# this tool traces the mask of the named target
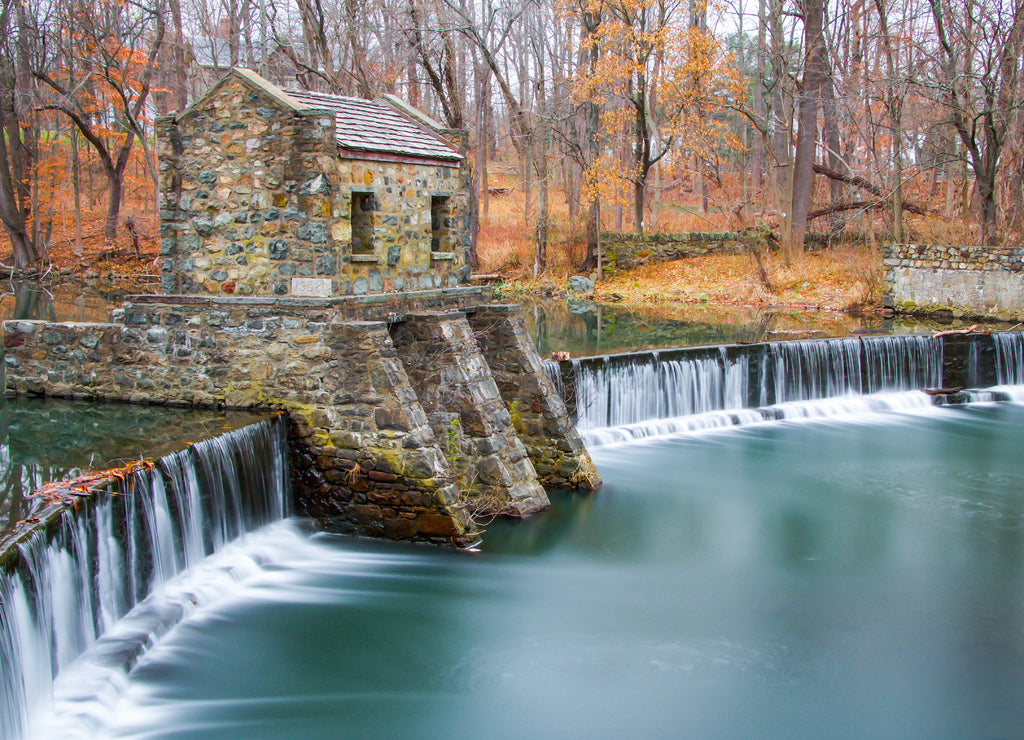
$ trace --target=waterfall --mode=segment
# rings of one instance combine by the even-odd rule
[[[575,410],[575,423],[587,442],[595,444],[782,418],[807,417],[928,405],[929,401],[920,389],[941,387],[943,372],[943,343],[931,336],[872,336],[656,351],[547,363],[548,371]]]
[[[942,371],[943,363],[943,345],[939,339],[929,336],[910,335],[906,336],[880,336],[866,337],[861,340],[865,358],[865,381],[863,392],[868,393],[914,390],[925,388],[939,388],[943,383]]]
[[[1024,334],[1012,332],[994,333],[992,337],[995,347],[996,377],[998,385],[1019,385],[1024,384]]]
[[[706,352],[696,357],[678,357],[675,352],[655,352],[594,360],[572,360],[577,424],[580,431],[606,427],[628,425],[647,420],[683,416],[723,409],[742,408],[747,390],[747,365],[745,357],[739,362],[729,359],[724,351]]]
[[[760,405],[828,398],[859,392],[862,374],[862,344],[858,338],[845,339],[800,341],[770,343],[767,347],[774,382],[771,394],[767,385],[767,373],[763,373],[760,384]]]
[[[51,702],[55,677],[82,653],[95,648],[105,632],[142,601],[162,592],[174,575],[197,567],[205,558],[242,535],[286,515],[288,486],[286,424],[281,416],[197,443],[161,459],[153,469],[134,473],[121,482],[120,490],[96,493],[89,504],[65,511],[48,538],[39,533],[17,545],[19,565],[0,569],[0,688],[5,702],[0,707],[0,738],[28,737],[31,717]],[[113,662],[127,668],[149,633],[142,632],[127,649],[123,639],[107,647]]]

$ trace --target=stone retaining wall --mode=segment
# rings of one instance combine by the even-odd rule
[[[455,506],[458,494],[452,483],[454,477],[438,449],[419,402],[404,391],[409,384],[383,323],[322,325],[312,321],[287,329],[283,321],[256,315],[242,326],[218,325],[218,318],[176,327],[175,314],[165,314],[173,326],[156,324],[135,327],[112,324],[54,324],[39,322],[3,322],[8,391],[76,398],[121,400],[143,403],[279,408],[288,410],[293,439],[293,468],[298,512],[314,516],[335,531],[465,544],[477,535],[471,520]]]
[[[288,320],[289,329],[296,329],[295,321],[323,324],[339,321],[395,321],[410,311],[463,310],[487,300],[489,293],[487,287],[457,287],[459,288],[341,297],[327,299],[182,295],[131,295],[126,297],[122,309],[116,309],[111,313],[115,322],[133,326],[161,325],[170,328],[212,321],[217,326],[239,327],[256,318]]]
[[[884,253],[884,272],[886,284],[885,305],[898,312],[922,314],[951,314],[955,316],[1014,319],[1024,319],[1024,247],[953,246],[908,244],[887,244]]]

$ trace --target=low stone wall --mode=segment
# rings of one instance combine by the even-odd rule
[[[314,517],[334,531],[464,545],[479,535],[467,509],[471,491],[458,488],[458,473],[440,445],[384,321],[340,321],[338,300],[181,297],[136,297],[115,314],[121,323],[91,324],[4,321],[6,389],[15,393],[150,403],[283,409],[288,412],[293,438],[293,471],[298,512]],[[435,326],[437,335],[451,338],[449,370],[477,368],[459,377],[459,404],[438,411],[455,412],[473,445],[469,466],[489,471],[487,458],[502,441],[509,450],[523,449],[463,314],[450,312],[416,319],[420,324]],[[500,513],[525,515],[548,504],[529,459],[511,452],[495,475],[498,485],[488,493],[508,505]],[[485,432],[472,431],[482,417],[492,421]],[[438,387],[423,397],[436,406]],[[566,416],[563,427],[575,434]]]
[[[186,295],[131,295],[126,297],[123,309],[114,309],[113,321],[130,326],[162,325],[170,329],[210,321],[217,326],[240,327],[255,319],[291,319],[319,324],[350,320],[363,321],[395,321],[409,312],[461,310],[478,305],[489,298],[489,287],[479,286],[329,298],[249,297]],[[289,328],[294,329],[294,321],[288,321]]]
[[[758,240],[739,232],[712,232],[648,233],[644,234],[608,232],[601,234],[603,267],[606,271],[629,270],[645,265],[711,254],[739,254]],[[856,232],[844,232],[840,234],[812,233],[805,235],[805,248],[811,250],[819,249],[838,243],[856,242],[864,239],[864,235]]]
[[[951,314],[955,316],[1020,320],[1024,317],[1024,247],[951,246],[906,244],[887,244],[884,253],[884,272],[886,284],[885,305],[898,312],[917,314]]]
[[[663,233],[645,234],[623,233],[601,233],[602,260],[605,271],[630,270],[648,264],[653,264],[714,253],[739,254],[745,249],[745,243],[740,235],[733,232],[711,233]]]
[[[314,517],[335,531],[463,544],[476,537],[476,529],[466,514],[455,506],[459,494],[417,400],[402,391],[409,385],[383,322],[326,325],[309,322],[290,327],[253,309],[254,316],[243,326],[219,325],[218,315],[196,315],[188,326],[182,326],[174,313],[163,314],[172,326],[157,324],[135,327],[112,324],[54,324],[39,322],[3,322],[8,391],[78,398],[122,400],[143,403],[278,408],[288,411],[294,444],[292,463],[298,511]]]

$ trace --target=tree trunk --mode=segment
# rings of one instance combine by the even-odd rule
[[[123,185],[121,178],[112,173],[108,173],[107,184],[108,182],[108,199],[107,212],[104,223],[104,242],[108,245],[114,245],[116,242],[119,216],[121,204],[121,200]]]
[[[767,23],[765,15],[765,0],[758,0],[757,31],[757,49],[755,59],[757,69],[754,94],[754,112],[758,127],[753,132],[751,143],[750,199],[764,206],[763,201],[765,153],[766,144],[764,135],[767,129],[766,79],[765,81]]]
[[[803,4],[805,57],[803,77],[800,84],[798,104],[798,131],[793,173],[793,188],[789,231],[785,236],[783,247],[787,259],[791,259],[803,249],[807,218],[814,181],[813,168],[816,143],[816,128],[819,95],[823,78],[824,39],[823,32],[823,0],[806,0]]]
[[[534,277],[537,277],[547,269],[547,249],[549,225],[548,170],[547,166],[546,149],[538,142],[538,154],[536,167],[537,181],[537,211],[535,229],[535,244]]]
[[[791,138],[792,128],[792,118],[784,111],[783,82],[786,76],[784,53],[786,42],[782,19],[782,0],[770,0],[769,21],[771,36],[772,104],[771,116],[773,121],[772,149],[775,162],[771,168],[772,192],[772,205],[775,211],[783,212],[783,233],[788,233],[789,213],[792,188]]]
[[[173,83],[172,96],[176,111],[180,113],[188,106],[187,69],[185,57],[184,40],[180,0],[169,0],[173,30],[173,62],[172,79]]]

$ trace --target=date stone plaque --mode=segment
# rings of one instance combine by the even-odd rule
[[[331,280],[328,278],[300,278],[296,277],[291,279],[291,296],[296,297],[327,298],[331,296]]]

